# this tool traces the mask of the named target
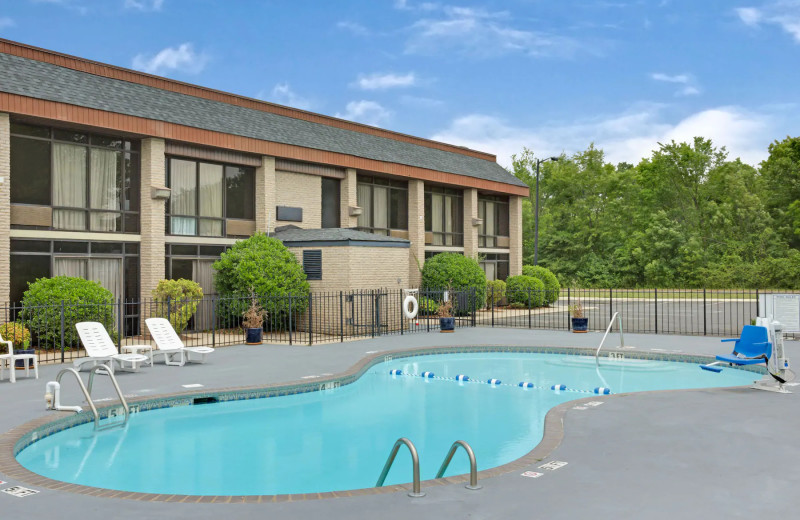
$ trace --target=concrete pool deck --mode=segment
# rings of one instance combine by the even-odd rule
[[[774,514],[792,517],[800,506],[795,490],[800,482],[800,396],[800,387],[789,388],[797,393],[785,395],[739,388],[642,393],[596,398],[605,404],[583,410],[569,409],[564,417],[564,440],[547,458],[525,469],[545,474],[539,478],[526,478],[518,471],[482,480],[483,490],[469,491],[459,484],[423,487],[427,497],[413,500],[403,492],[332,499],[258,504],[211,504],[148,502],[97,497],[30,486],[0,473],[0,490],[18,484],[41,492],[21,499],[0,492],[0,518],[7,520],[61,516],[90,519],[215,519],[227,514],[232,518],[406,518],[413,515],[484,518],[614,518],[746,518]],[[457,330],[455,334],[418,334],[314,346],[246,346],[219,348],[205,365],[145,367],[137,374],[119,373],[118,381],[126,395],[147,396],[188,391],[182,385],[203,383],[203,390],[294,381],[309,376],[325,377],[345,371],[370,353],[418,347],[482,345],[597,347],[601,333],[580,334],[535,330],[473,328]],[[16,384],[0,381],[0,432],[41,417],[55,414],[44,409],[44,386],[64,365],[41,366],[39,380],[19,378]],[[641,335],[628,334],[625,342],[638,350],[710,355],[729,351],[730,344],[719,344],[719,338]],[[79,402],[76,386],[64,378],[64,404]],[[111,397],[109,382],[99,377],[95,392],[98,398]],[[537,469],[541,464],[557,460],[569,463],[556,471]],[[800,349],[798,342],[789,342],[786,349],[790,358]],[[606,340],[611,348],[619,343],[615,334]]]

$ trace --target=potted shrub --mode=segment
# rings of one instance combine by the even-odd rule
[[[0,337],[5,341],[10,341],[15,345],[14,354],[35,354],[35,349],[30,348],[30,331],[20,323],[10,322],[0,325]],[[15,365],[16,369],[25,369],[24,360],[16,360]],[[5,342],[0,345],[0,352],[7,353],[7,348]],[[33,367],[33,360],[30,360],[30,366]]]
[[[454,332],[455,324],[455,319],[453,316],[453,311],[452,298],[447,296],[451,296],[451,291],[446,291],[444,294],[445,300],[438,307],[437,314],[440,320],[440,332],[445,333],[450,333]]]
[[[577,300],[575,304],[569,306],[569,311],[571,315],[572,329],[573,333],[586,333],[588,329],[588,318],[584,317],[584,309],[580,300]]]
[[[243,314],[243,326],[246,330],[246,344],[251,345],[258,345],[262,343],[263,325],[266,317],[266,313],[263,309],[255,294],[251,292],[250,304],[248,308]]]

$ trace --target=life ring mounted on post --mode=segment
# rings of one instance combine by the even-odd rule
[[[412,320],[416,317],[419,309],[419,305],[417,299],[414,294],[416,294],[418,290],[407,289],[403,291],[407,294],[403,301],[403,314],[407,319]],[[411,307],[409,310],[409,306]]]

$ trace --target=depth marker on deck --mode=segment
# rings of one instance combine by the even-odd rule
[[[553,461],[540,466],[539,465],[539,469],[544,469],[554,471],[562,467],[566,466],[569,462],[559,461]]]
[[[22,498],[39,493],[39,491],[27,488],[20,486],[14,486],[9,488],[3,489],[2,492],[6,493],[15,497]]]
[[[544,475],[542,474],[544,473],[540,473],[532,471],[527,471],[523,473],[522,472],[521,476],[531,478],[538,478]]]

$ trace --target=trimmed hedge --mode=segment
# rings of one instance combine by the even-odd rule
[[[546,291],[544,305],[549,305],[556,302],[560,295],[561,286],[556,276],[547,268],[540,266],[525,265],[522,269],[522,275],[531,276],[538,279],[543,282],[545,290]]]
[[[283,322],[282,317],[290,311],[296,314],[304,312],[308,305],[309,286],[303,268],[293,253],[278,240],[259,232],[248,238],[237,242],[212,265],[216,272],[214,280],[216,288],[221,298],[232,298],[229,300],[220,302],[220,311],[228,313],[240,322],[242,313],[250,306],[250,295],[254,292],[262,301],[262,306],[269,314],[268,324],[275,325]]]
[[[467,304],[468,309],[454,309],[458,314],[465,313],[482,307],[486,300],[486,277],[478,262],[474,259],[466,257],[458,253],[440,253],[425,261],[422,272],[422,283],[425,288],[436,290],[445,290],[449,288],[454,290],[474,289],[474,295],[470,295]],[[453,304],[459,304],[457,299]]]
[[[116,338],[115,325],[116,308],[113,294],[96,282],[74,277],[58,276],[51,278],[41,278],[30,284],[28,290],[24,293],[22,303],[23,309],[21,314],[23,322],[38,341],[38,348],[59,349],[61,345],[61,306],[64,301],[64,343],[67,348],[80,344],[75,324],[86,321],[100,322],[106,329],[112,338]]]
[[[515,304],[522,305],[526,307],[540,307],[544,305],[545,297],[545,287],[543,282],[537,278],[531,276],[521,275],[509,277],[506,281],[506,295],[510,304]]]
[[[178,334],[182,333],[197,310],[198,300],[203,299],[203,290],[197,282],[185,279],[171,280],[165,279],[159,281],[157,286],[152,292],[153,299],[156,304],[155,311],[151,314],[155,317],[166,317],[172,326]]]
[[[488,308],[501,305],[505,303],[505,299],[507,286],[506,282],[502,280],[494,280],[492,281],[487,281],[486,302],[486,307]]]

